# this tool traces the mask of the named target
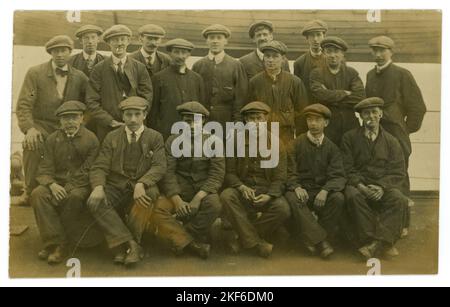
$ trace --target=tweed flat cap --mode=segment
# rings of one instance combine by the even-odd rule
[[[127,26],[123,25],[115,25],[111,27],[104,32],[103,37],[104,40],[107,41],[111,38],[118,36],[127,36],[131,37],[132,36],[132,32]]]
[[[262,102],[256,101],[248,104],[241,109],[240,113],[243,115],[250,113],[261,113],[268,114],[271,112],[271,108],[266,104]]]
[[[123,111],[130,109],[145,110],[148,108],[149,104],[147,100],[141,97],[135,96],[128,98],[119,103],[119,108]]]
[[[347,43],[342,39],[338,37],[330,36],[328,37],[327,37],[322,41],[321,46],[322,48],[326,48],[328,46],[333,46],[340,49],[344,51],[344,52],[348,50],[349,47]]]
[[[202,34],[205,39],[211,34],[221,34],[225,35],[226,38],[228,38],[231,36],[231,32],[226,26],[218,24],[215,24],[208,27],[202,31]]]
[[[152,24],[148,24],[139,28],[138,31],[139,35],[146,35],[154,37],[163,37],[166,35],[166,31],[161,27],[157,25]]]
[[[377,36],[379,37],[372,38],[369,42],[369,46],[372,47],[379,47],[387,49],[393,49],[395,46],[395,42],[390,38],[386,36]]]
[[[378,107],[383,108],[385,103],[383,99],[378,97],[370,97],[372,98],[367,98],[363,100],[354,107],[355,111],[359,112],[359,113],[365,109],[374,107]]]
[[[180,105],[175,109],[181,114],[200,114],[206,117],[209,117],[210,113],[201,103],[194,101],[191,102],[187,102]]]
[[[84,113],[86,109],[86,105],[83,103],[79,101],[66,101],[60,106],[59,106],[55,112],[55,115],[59,117],[63,115],[72,114],[80,114]]]
[[[330,119],[332,115],[332,113],[330,109],[324,105],[322,104],[312,104],[314,105],[307,106],[303,111],[303,113],[305,116],[310,115],[317,115],[322,116],[327,119]]]
[[[74,46],[74,42],[73,41],[69,36],[63,35],[59,35],[54,37],[47,42],[45,46],[47,52],[50,53],[52,49],[60,47],[66,47],[72,50],[73,50]]]
[[[266,43],[262,46],[260,48],[261,52],[265,52],[266,51],[271,50],[281,54],[284,55],[286,54],[288,50],[287,46],[283,43],[279,41],[275,41],[275,40],[268,43]]]
[[[97,33],[98,35],[102,35],[103,33],[103,29],[97,26],[93,25],[85,25],[81,27],[75,32],[75,36],[78,38],[81,38],[84,34],[91,33]]]
[[[166,50],[170,52],[172,48],[186,49],[187,50],[191,51],[196,47],[192,43],[186,40],[180,38],[176,38],[167,42],[165,45]]]
[[[249,30],[249,35],[253,40],[255,33],[256,29],[260,27],[265,27],[269,29],[272,33],[274,30],[274,28],[272,22],[268,21],[258,21],[250,25]]]
[[[302,34],[302,35],[306,36],[309,32],[316,31],[328,32],[328,26],[324,21],[318,20],[314,20],[309,22],[303,27],[303,28],[301,32]]]

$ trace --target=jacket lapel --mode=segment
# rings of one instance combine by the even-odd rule
[[[126,145],[126,135],[125,128],[123,127],[119,128],[121,129],[120,135],[116,145],[117,151],[119,155],[119,161],[120,171],[123,175],[125,173],[124,170],[123,165],[124,167],[124,160]]]
[[[135,61],[130,57],[127,57],[127,60],[124,67],[124,72],[128,79],[132,88],[136,88],[136,80],[134,79],[133,72],[133,63],[131,62]]]

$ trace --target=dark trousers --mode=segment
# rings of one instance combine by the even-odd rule
[[[392,189],[386,190],[382,199],[377,202],[370,201],[356,188],[352,186],[348,186],[345,191],[347,205],[347,209],[352,226],[355,233],[355,238],[357,245],[363,245],[369,243],[374,240],[378,240],[390,245],[394,245],[399,240],[404,224],[404,213],[408,204],[407,198],[397,189]]]
[[[302,241],[307,245],[314,246],[326,240],[327,236],[327,232],[325,230],[316,220],[311,211],[306,204],[300,201],[294,192],[287,192],[285,196],[290,205],[291,211],[291,218],[288,224],[288,227],[294,236]]]
[[[235,231],[238,233],[241,243],[244,248],[252,248],[259,244],[264,242],[263,238],[267,237],[272,234],[288,220],[290,216],[290,209],[288,203],[284,197],[277,198],[262,207],[255,207],[252,203],[245,199],[237,189],[233,188],[228,188],[222,192],[220,197],[226,214]],[[261,217],[257,217],[258,212],[262,213]]]
[[[56,245],[64,245],[69,244],[70,234],[79,232],[80,225],[79,221],[85,207],[85,203],[91,191],[87,188],[78,188],[69,192],[67,197],[64,201],[59,202],[54,198],[49,188],[41,185],[36,188],[31,194],[30,201],[33,208],[37,224],[43,244],[47,248]]]
[[[165,198],[158,201],[153,216],[153,222],[157,229],[158,236],[170,242],[174,250],[178,252],[181,251],[194,240],[206,241],[210,233],[211,227],[221,213],[222,207],[219,196],[216,194],[210,194],[202,200],[197,214],[188,220],[184,221],[184,225],[174,217],[175,213],[175,206],[172,201]]]
[[[40,144],[37,150],[33,151],[26,149],[23,150],[23,163],[25,180],[26,192],[30,196],[32,192],[38,185],[36,180],[38,168],[43,154],[43,144]]]

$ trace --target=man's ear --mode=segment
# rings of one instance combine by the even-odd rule
[[[148,114],[148,111],[144,111],[143,113],[144,117],[144,119],[146,119]]]
[[[328,127],[330,122],[329,118],[328,120],[327,118],[325,121],[325,127]]]
[[[383,118],[384,114],[384,111],[382,110],[380,110],[380,119]]]

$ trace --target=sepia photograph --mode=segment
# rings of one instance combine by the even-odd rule
[[[441,144],[441,80],[443,13],[439,10],[333,10],[329,9],[225,10],[138,10],[15,10],[13,20],[12,72],[12,80],[11,107],[3,110],[11,113],[9,237],[9,278],[14,279],[82,277],[181,277],[435,275],[439,273],[440,160]]]

